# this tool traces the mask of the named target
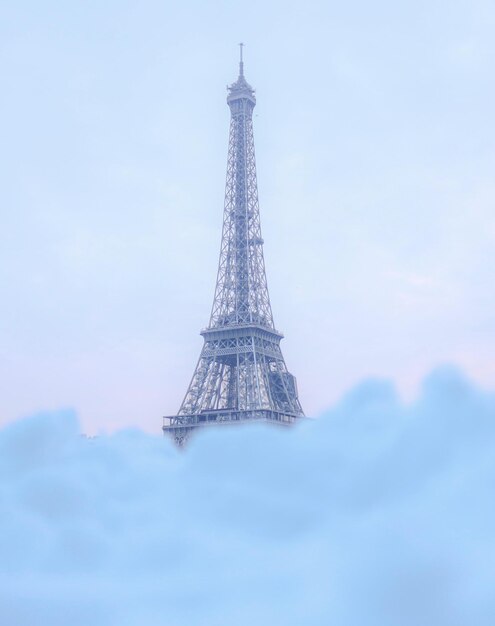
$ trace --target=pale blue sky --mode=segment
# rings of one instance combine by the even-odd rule
[[[438,363],[456,362],[483,385],[495,387],[495,209],[495,130],[494,125],[495,5],[489,1],[336,3],[326,2],[47,2],[1,2],[0,7],[0,207],[2,222],[0,253],[0,340],[1,420],[5,422],[45,408],[75,407],[88,433],[132,424],[158,431],[161,415],[177,411],[203,344],[198,332],[208,321],[215,279],[221,228],[229,114],[224,86],[237,77],[237,41],[245,40],[245,76],[257,90],[255,129],[260,199],[268,276],[276,324],[287,335],[282,347],[290,370],[297,376],[302,403],[308,414],[318,414],[364,376],[392,377],[406,398],[414,395],[422,376]]]

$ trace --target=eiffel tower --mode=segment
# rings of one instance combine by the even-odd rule
[[[296,379],[287,369],[279,344],[284,335],[275,329],[266,279],[259,211],[252,116],[256,102],[255,93],[244,77],[243,44],[240,44],[239,78],[228,89],[227,103],[231,112],[223,227],[217,279],[209,326],[200,332],[204,339],[204,345],[187,392],[177,415],[164,418],[163,431],[173,437],[178,445],[183,445],[194,428],[218,425],[235,424],[260,421],[289,425],[304,416],[298,397]]]

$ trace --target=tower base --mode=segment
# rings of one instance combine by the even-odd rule
[[[162,429],[165,434],[171,436],[178,446],[183,446],[190,437],[193,430],[206,427],[224,425],[232,425],[244,423],[263,422],[273,423],[283,426],[289,426],[304,417],[300,415],[266,409],[244,410],[229,410],[221,409],[215,410],[203,411],[197,414],[183,415],[167,416],[163,418],[163,425]]]

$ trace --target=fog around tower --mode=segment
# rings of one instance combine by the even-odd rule
[[[481,391],[457,371],[445,368],[432,373],[425,381],[419,398],[411,405],[402,405],[391,382],[371,380],[359,385],[320,420],[303,422],[291,430],[265,426],[216,428],[199,432],[184,454],[162,438],[133,429],[89,440],[81,436],[77,418],[72,412],[44,413],[2,428],[0,437],[0,623],[19,626],[120,626],[189,625],[220,626],[344,624],[348,626],[491,626],[494,612],[493,572],[495,396]]]

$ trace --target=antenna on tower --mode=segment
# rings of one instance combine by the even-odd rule
[[[240,62],[239,66],[240,76],[242,77],[244,76],[243,69],[243,48],[245,44],[241,42],[240,44],[239,42],[240,52]]]

